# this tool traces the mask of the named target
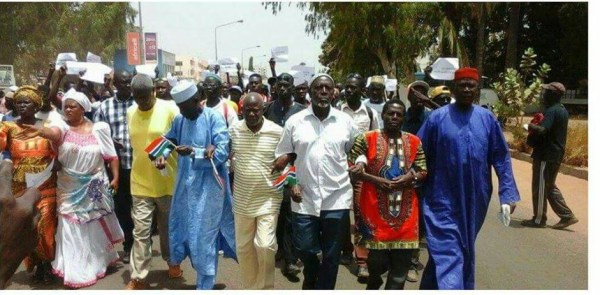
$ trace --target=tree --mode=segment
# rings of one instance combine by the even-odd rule
[[[434,39],[435,33],[434,27],[430,25],[433,21],[437,8],[436,3],[364,3],[316,2],[304,3],[300,2],[297,6],[309,11],[305,17],[307,23],[306,32],[316,37],[321,33],[326,33],[327,37],[323,45],[323,54],[320,59],[322,63],[330,68],[332,72],[343,73],[360,71],[365,76],[384,73],[391,78],[397,78],[411,79],[414,71],[414,60],[417,56],[424,55]],[[281,8],[281,3],[267,2],[265,8],[271,7],[276,14]],[[382,69],[378,72],[371,72],[376,69]],[[371,65],[365,68],[364,64]]]
[[[518,68],[519,53],[530,47],[536,48],[538,60],[548,63],[554,70],[549,73],[548,80],[564,81],[567,86],[584,85],[587,78],[588,53],[587,48],[587,2],[557,2],[548,3],[528,2],[488,3],[474,2],[408,3],[336,3],[300,2],[295,5],[305,10],[306,32],[316,37],[322,34],[326,35],[319,60],[335,78],[344,77],[347,73],[360,71],[365,76],[384,73],[392,77],[396,76],[405,82],[412,79],[414,57],[429,54],[432,61],[439,57],[458,57],[462,66],[474,66],[493,81],[502,81],[501,75],[508,68]],[[281,2],[265,2],[264,6],[276,13],[284,6]]]
[[[535,69],[537,56],[532,48],[528,48],[523,54],[520,66],[520,72],[513,68],[508,68],[502,76],[503,82],[501,83],[497,82],[492,85],[500,99],[498,108],[501,112],[499,116],[507,119],[511,117],[518,118],[517,123],[517,127],[523,123],[524,107],[536,103],[537,98],[541,95],[542,88],[541,86],[551,69],[549,65],[544,63],[537,70]]]
[[[521,20],[520,11],[521,3],[517,2],[512,2],[509,4],[510,10],[510,14],[509,23],[507,31],[507,42],[506,53],[505,68],[515,68],[517,64],[518,45],[519,37],[519,29],[521,24]]]
[[[125,33],[133,28],[133,18],[136,13],[126,2],[113,3],[77,2],[25,3],[17,3],[3,4],[3,10],[0,14],[3,18],[3,23],[0,27],[0,36],[3,36],[3,44],[0,56],[0,62],[15,65],[15,74],[18,84],[35,82],[35,78],[40,72],[45,73],[49,62],[55,61],[57,53],[66,52],[75,52],[81,60],[89,51],[101,56],[106,64],[110,61],[116,49],[125,47]]]
[[[253,61],[253,57],[251,56],[249,59],[249,61],[248,70],[252,72],[254,71]]]

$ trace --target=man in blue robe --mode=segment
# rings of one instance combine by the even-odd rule
[[[455,72],[455,86],[453,90],[456,102],[433,111],[418,133],[426,156],[429,175],[425,183],[423,199],[423,211],[429,254],[429,259],[421,281],[421,289],[474,289],[475,275],[475,241],[485,219],[492,192],[492,182],[491,165],[495,169],[499,182],[499,197],[504,211],[505,225],[509,223],[511,209],[520,198],[514,179],[509,150],[498,121],[490,111],[472,103],[479,94],[479,76],[477,70],[472,68],[463,68]]]
[[[175,192],[172,202],[169,220],[170,261],[175,264],[180,264],[188,255],[197,274],[196,289],[208,290],[212,289],[216,279],[219,249],[224,251],[224,256],[236,259],[234,223],[232,208],[232,200],[226,163],[229,153],[229,136],[223,116],[210,108],[202,108],[197,93],[197,88],[192,82],[182,81],[171,90],[171,95],[182,113],[176,116],[170,129],[165,137],[176,145],[175,151],[179,153]],[[161,156],[157,161],[157,169],[161,166],[163,160]]]

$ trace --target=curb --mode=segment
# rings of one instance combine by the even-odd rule
[[[581,168],[567,165],[563,163],[560,167],[559,172],[563,174],[586,180],[588,180],[588,170],[585,168]],[[532,164],[532,159],[530,155],[510,148],[511,157],[519,160],[528,162]]]

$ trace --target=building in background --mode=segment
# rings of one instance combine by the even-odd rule
[[[159,77],[166,77],[168,72],[175,73],[176,59],[176,55],[173,53],[160,49],[158,49],[158,59],[159,73]]]
[[[208,61],[195,57],[190,56],[178,55],[176,61],[176,70],[172,73],[176,73],[174,75],[182,79],[192,79],[198,82],[201,80],[201,75],[202,71],[208,69]]]
[[[147,64],[156,64],[159,70],[158,77],[166,77],[168,72],[175,73],[176,61],[176,54],[160,49],[158,49],[158,56],[157,61],[148,61]],[[128,64],[127,55],[127,49],[119,49],[115,51],[114,58],[113,68],[116,70],[126,70],[133,73],[135,67]]]

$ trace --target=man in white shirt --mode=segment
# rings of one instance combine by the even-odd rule
[[[329,75],[320,74],[315,76],[309,85],[312,99],[312,106],[290,117],[284,127],[283,135],[275,152],[276,159],[272,169],[280,171],[286,166],[296,154],[296,170],[298,185],[292,188],[293,234],[294,244],[304,265],[304,281],[301,289],[334,289],[336,281],[340,256],[344,222],[348,216],[352,201],[352,187],[347,170],[348,166],[346,153],[349,152],[356,136],[360,133],[351,117],[330,106],[334,96],[334,81]],[[322,251],[322,262],[316,255]]]
[[[237,158],[233,165],[235,173],[233,196],[233,208],[236,238],[236,247],[243,289],[274,289],[275,256],[278,246],[276,238],[276,229],[279,211],[282,200],[282,193],[271,185],[276,179],[278,175],[272,175],[270,165],[274,160],[274,152],[283,132],[283,128],[263,117],[264,103],[260,94],[252,92],[244,98],[244,119],[232,125],[229,129],[231,144],[231,153]]]
[[[370,83],[367,88],[367,94],[369,98],[364,101],[365,105],[374,109],[381,115],[383,107],[386,101],[385,92],[385,79],[381,76],[372,76]],[[381,117],[379,117],[380,124],[379,128],[383,128],[383,121]]]

